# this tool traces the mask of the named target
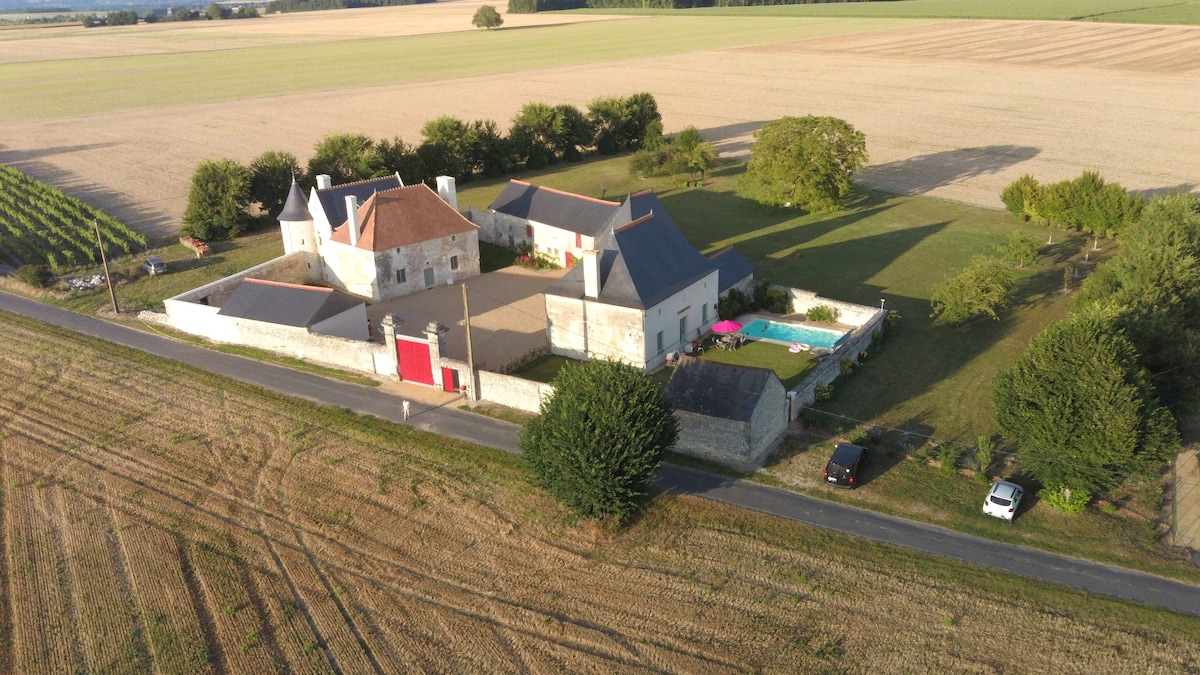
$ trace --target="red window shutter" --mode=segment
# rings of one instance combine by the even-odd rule
[[[526,229],[526,236],[532,238],[533,236],[533,229],[531,224],[527,224]]]
[[[582,248],[582,237],[581,233],[576,233],[576,244],[575,244],[577,248]]]

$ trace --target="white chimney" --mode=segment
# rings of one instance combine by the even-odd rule
[[[583,250],[584,288],[585,297],[590,298],[597,298],[600,291],[600,285],[598,263],[598,251],[594,250]]]
[[[357,198],[353,195],[347,195],[345,199],[347,214],[347,227],[349,227],[350,246],[356,246],[359,238],[359,226],[358,211],[359,207]]]
[[[448,176],[439,176],[436,178],[437,190],[439,196],[456,210],[458,210],[456,190],[456,181],[454,177]]]
[[[331,178],[328,174],[321,174],[316,176],[316,181],[317,189],[327,189],[332,187]]]

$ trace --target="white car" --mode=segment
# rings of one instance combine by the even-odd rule
[[[999,481],[992,485],[983,505],[983,513],[996,517],[1011,521],[1014,516],[1023,495],[1023,489],[1017,484],[1005,481]]]

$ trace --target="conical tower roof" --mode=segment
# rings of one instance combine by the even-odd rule
[[[298,222],[309,221],[313,219],[311,214],[307,206],[307,201],[304,197],[294,177],[292,183],[289,193],[282,211],[277,217],[278,221]]]

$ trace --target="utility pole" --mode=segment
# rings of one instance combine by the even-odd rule
[[[475,369],[473,358],[472,342],[468,298],[467,284],[463,282],[464,323],[466,334],[467,357],[468,371],[468,400],[473,401],[477,400]]]
[[[98,223],[94,218],[93,223],[101,256],[103,268],[109,292],[114,313],[119,315],[119,309],[106,258],[105,251]]]

